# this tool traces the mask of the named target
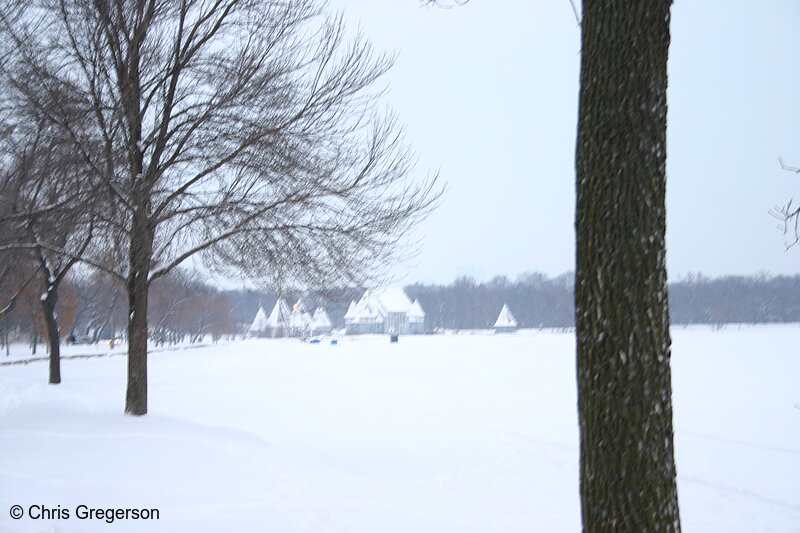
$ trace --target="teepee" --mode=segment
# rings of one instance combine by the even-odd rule
[[[493,328],[495,333],[515,332],[517,328],[517,322],[506,304],[504,304],[496,321]]]
[[[256,315],[252,323],[248,329],[248,334],[252,336],[265,336],[268,322],[268,319],[263,307],[259,307]]]
[[[315,335],[330,334],[333,328],[332,323],[325,309],[321,307],[317,307],[313,315],[309,326],[311,335]]]

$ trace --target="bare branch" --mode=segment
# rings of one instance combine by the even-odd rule
[[[783,157],[779,157],[779,162],[783,170],[791,172],[800,174],[800,167],[795,167],[787,166],[784,162],[782,158]]]
[[[455,6],[463,6],[467,4],[470,0],[452,0],[452,4],[445,2],[441,0],[419,0],[424,5],[432,5],[441,8],[445,9],[449,9]]]
[[[471,0],[452,0],[452,4],[441,0],[420,0],[420,3],[424,6],[433,6],[444,9],[450,9],[456,6],[464,6]],[[581,24],[581,18],[575,0],[569,0],[576,21],[579,27]]]
[[[21,282],[14,287],[4,287],[4,299],[0,302],[3,306],[0,306],[0,318],[1,318],[11,312],[14,308],[20,297],[31,282],[36,278],[36,271],[31,271]],[[12,267],[10,265],[6,265],[2,270],[0,274],[0,280],[4,280],[8,279]]]
[[[581,20],[580,16],[575,0],[569,0],[577,23],[579,27],[581,24]]]
[[[770,215],[774,217],[780,221],[782,226],[784,235],[788,235],[791,231],[793,234],[793,238],[785,244],[787,250],[792,247],[800,241],[800,207],[793,207],[793,200],[789,200],[784,206],[774,208],[769,211]],[[779,157],[779,162],[783,170],[797,174],[800,174],[800,168],[790,166],[786,165],[781,157]]]

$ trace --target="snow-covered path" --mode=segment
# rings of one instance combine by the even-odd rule
[[[578,459],[573,335],[553,332],[522,332],[515,335],[461,335],[401,338],[397,345],[382,337],[345,337],[338,345],[260,340],[189,350],[160,352],[150,355],[150,414],[141,418],[124,417],[125,357],[68,360],[63,362],[61,386],[46,386],[46,362],[0,368],[0,531],[26,531],[449,532],[579,532]],[[673,367],[676,440],[681,510],[685,532],[800,532],[800,359],[795,354],[800,341],[800,326],[675,330]],[[158,508],[158,521],[81,519],[76,510],[81,504],[89,508]],[[22,505],[24,518],[12,520],[10,506]]]

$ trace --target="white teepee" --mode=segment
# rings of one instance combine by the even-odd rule
[[[266,332],[268,325],[268,319],[263,307],[259,307],[256,315],[251,325],[248,329],[248,334],[256,336],[263,336]]]
[[[517,322],[506,304],[504,304],[494,325],[494,329],[495,333],[502,332],[509,332],[516,331],[517,327]]]
[[[325,309],[321,307],[317,307],[311,320],[310,327],[310,331],[312,335],[329,334],[332,330],[332,323]]]
[[[288,333],[290,311],[288,306],[282,298],[278,298],[268,318],[267,318],[265,326],[261,335],[269,337],[285,337]]]

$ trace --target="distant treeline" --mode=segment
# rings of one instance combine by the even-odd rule
[[[537,273],[523,274],[515,282],[502,275],[488,282],[478,283],[471,278],[463,277],[446,286],[417,284],[406,287],[406,293],[413,299],[418,299],[426,314],[426,329],[477,329],[492,328],[503,305],[507,304],[521,328],[570,326],[574,323],[573,310],[573,274],[569,273],[553,278]]]
[[[681,281],[669,284],[670,309],[672,322],[678,324],[762,323],[770,322],[800,322],[800,275],[771,277],[765,276],[729,276],[711,279],[700,275],[692,275]]]
[[[415,284],[406,286],[405,291],[411,299],[418,299],[426,313],[426,329],[430,331],[441,329],[479,329],[492,327],[504,303],[509,306],[521,328],[570,327],[574,325],[573,276],[571,272],[553,278],[539,273],[527,273],[513,280],[501,275],[483,284],[467,277],[459,278],[449,285],[433,285]],[[727,276],[714,279],[695,274],[669,284],[671,321],[675,324],[700,324],[800,322],[800,276]],[[341,327],[349,302],[362,296],[362,289],[339,289],[322,293],[289,294],[285,297],[290,304],[302,297],[305,306],[311,310],[318,305],[324,306],[335,325]],[[269,313],[277,298],[276,294],[260,291],[227,291],[227,296],[232,305],[231,312],[232,323],[247,323],[252,321],[260,303]]]
[[[430,332],[445,329],[483,329],[492,327],[503,305],[508,305],[521,328],[571,327],[574,323],[573,309],[573,274],[567,273],[553,278],[537,273],[529,273],[512,280],[502,276],[483,283],[462,276],[449,285],[414,284],[404,287],[408,297],[419,300],[426,314],[425,329]],[[158,344],[242,334],[253,320],[260,305],[269,313],[277,300],[275,292],[249,290],[220,290],[207,284],[199,274],[178,270],[155,282],[150,292],[148,319],[152,343]],[[669,285],[671,318],[673,324],[702,324],[800,322],[800,276],[731,276],[712,279],[699,275],[692,275]],[[57,306],[62,336],[95,342],[108,338],[125,336],[127,304],[123,286],[108,277],[97,273],[88,277],[65,280]],[[30,341],[33,352],[44,337],[44,325],[39,311],[37,287],[31,284],[12,312],[0,317],[0,346],[17,341]],[[314,292],[285,292],[281,295],[291,305],[302,299],[304,306],[312,312],[318,306],[324,307],[336,328],[344,327],[344,317],[350,302],[361,297],[364,289],[348,288]]]

